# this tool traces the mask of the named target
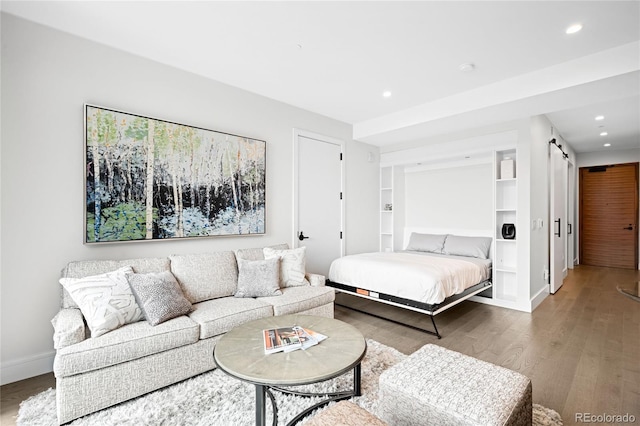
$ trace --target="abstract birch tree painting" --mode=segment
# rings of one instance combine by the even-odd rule
[[[266,142],[262,141],[140,116],[94,106],[85,105],[86,243],[165,239],[230,235],[265,234],[265,204]]]

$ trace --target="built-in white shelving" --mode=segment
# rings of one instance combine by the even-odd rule
[[[514,239],[505,239],[502,234],[503,224],[517,224],[517,177],[515,173],[516,149],[495,151],[494,169],[495,173],[495,213],[493,275],[493,299],[500,302],[518,302],[517,261],[517,227]],[[503,167],[503,161],[513,161],[513,167]],[[508,176],[503,176],[503,169],[509,169]]]
[[[403,190],[404,182],[404,171],[402,166],[382,166],[380,172],[380,251],[392,251],[401,249],[402,239],[402,229],[404,225],[404,221],[402,213],[403,207],[402,197],[404,196]]]

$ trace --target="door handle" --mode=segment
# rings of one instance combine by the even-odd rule
[[[298,239],[301,241],[305,240],[303,239],[308,239],[309,237],[303,235],[303,231],[302,230],[299,234]]]
[[[629,224],[629,226],[622,229],[627,230],[633,230],[634,228],[633,229],[633,224]]]
[[[557,234],[554,230],[554,235],[560,237],[561,237],[561,218],[559,218],[556,220],[553,221],[558,224],[558,230]]]

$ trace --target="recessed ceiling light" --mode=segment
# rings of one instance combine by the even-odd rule
[[[607,136],[608,134],[608,132],[602,132],[601,131],[600,136]]]
[[[604,145],[605,147],[609,147],[612,145],[609,143],[605,143]]]
[[[391,97],[392,94],[391,91],[384,91],[382,94],[383,97],[387,98]]]
[[[475,65],[472,63],[464,63],[460,65],[459,66],[459,70],[462,72],[467,73],[475,70]]]
[[[595,119],[596,121],[600,121],[604,119],[604,116],[603,115],[599,115],[595,117]]]
[[[577,23],[570,26],[566,29],[566,34],[573,34],[578,32],[583,28],[582,24]]]

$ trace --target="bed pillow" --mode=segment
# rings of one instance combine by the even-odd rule
[[[80,309],[91,332],[91,337],[96,338],[129,323],[137,322],[143,318],[142,310],[137,303],[126,278],[126,274],[134,272],[130,265],[111,272],[80,278],[61,278],[59,281]]]
[[[306,271],[305,266],[306,261],[305,257],[306,247],[301,247],[296,249],[286,250],[279,250],[268,247],[263,248],[265,260],[276,258],[280,260],[280,287],[293,287],[297,286],[310,285],[305,278]]]
[[[192,305],[186,298],[183,293],[179,284],[173,274],[169,270],[157,273],[137,274],[128,274],[127,279],[144,313],[144,316],[148,323],[154,326],[171,319],[189,313],[192,309]]]
[[[428,234],[424,234],[412,232],[406,250],[415,251],[429,252],[436,253],[441,253],[445,242],[446,235]]]
[[[489,252],[492,240],[490,237],[475,237],[463,236],[447,235],[442,253],[449,255],[465,256],[485,259],[489,259]]]
[[[239,274],[238,279],[238,286],[234,296],[239,298],[250,297],[260,297],[277,296],[282,295],[279,283],[279,265],[280,261],[277,257],[272,259],[251,261],[242,259],[238,259]]]

